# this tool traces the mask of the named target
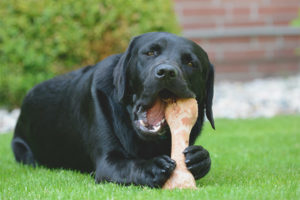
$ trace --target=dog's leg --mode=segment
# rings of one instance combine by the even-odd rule
[[[209,171],[211,166],[211,161],[210,156],[208,151],[201,146],[197,146],[192,145],[194,146],[190,146],[185,149],[184,153],[186,157],[185,161],[188,169],[193,175],[195,179],[199,179],[206,175]]]
[[[107,157],[98,161],[96,170],[95,179],[97,183],[104,181],[112,182],[127,185],[133,184],[136,185],[142,185],[152,187],[162,187],[162,186],[170,176],[176,166],[176,162],[168,156],[164,155],[148,160],[138,160],[122,158],[115,156]]]
[[[30,148],[26,142],[22,139],[19,137],[15,137],[12,141],[12,147],[16,161],[21,163],[30,165],[34,167],[36,163],[32,152]]]

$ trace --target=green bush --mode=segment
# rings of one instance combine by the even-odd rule
[[[298,16],[296,19],[292,20],[291,25],[295,27],[300,27],[300,11],[299,9]],[[300,48],[297,48],[296,50],[296,54],[299,55],[300,55]]]
[[[298,16],[296,19],[292,20],[291,25],[296,27],[300,27],[300,11],[299,9]]]
[[[93,0],[86,1],[70,0],[54,1],[56,0],[0,0],[0,7],[0,104],[10,107],[14,107],[19,106],[25,94],[33,85],[57,75],[86,65],[95,63],[107,56],[115,53],[119,53],[125,50],[131,37],[143,33],[153,31],[166,31],[175,33],[179,33],[179,28],[172,7],[171,1],[167,0]]]

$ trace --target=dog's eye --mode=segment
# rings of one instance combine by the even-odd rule
[[[187,65],[190,67],[194,67],[194,64],[192,62],[188,62]]]
[[[148,56],[154,56],[155,54],[155,52],[153,51],[149,51],[145,54]]]
[[[181,58],[183,64],[189,67],[195,67],[195,63],[192,57],[189,53],[186,53],[182,55]]]

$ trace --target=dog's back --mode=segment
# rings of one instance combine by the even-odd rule
[[[34,166],[37,163],[51,167],[55,167],[74,168],[83,171],[90,171],[92,165],[84,151],[83,144],[79,142],[81,140],[76,128],[82,119],[76,119],[76,111],[81,110],[74,108],[80,106],[77,102],[84,102],[80,98],[89,96],[82,93],[89,93],[91,77],[95,67],[86,67],[41,83],[36,86],[28,93],[23,102],[21,109],[21,113],[16,126],[12,146],[16,160],[25,164],[29,164]]]

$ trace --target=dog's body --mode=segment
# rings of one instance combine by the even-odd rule
[[[24,100],[12,143],[12,147],[17,161],[30,165],[40,164],[52,168],[66,168],[89,172],[95,171],[96,182],[105,181],[127,184],[147,185],[151,187],[161,187],[169,177],[175,167],[176,163],[169,157],[171,148],[170,132],[164,120],[164,104],[162,100],[166,98],[186,98],[193,97],[197,99],[199,116],[190,136],[190,146],[185,150],[187,166],[197,180],[205,175],[210,169],[210,160],[208,152],[202,147],[192,145],[199,134],[203,123],[204,110],[213,127],[213,120],[211,107],[213,92],[213,69],[205,52],[196,44],[183,38],[167,33],[149,33],[134,38],[125,53],[109,57],[94,66],[89,66],[41,83],[32,89]]]

